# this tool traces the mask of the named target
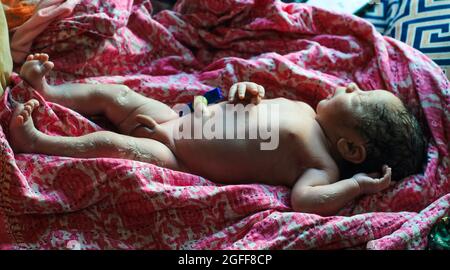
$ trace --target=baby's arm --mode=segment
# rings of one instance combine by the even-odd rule
[[[391,178],[391,169],[386,166],[383,167],[384,175],[382,178],[373,178],[374,174],[368,175],[363,173],[357,174],[351,178],[335,182],[325,170],[313,169],[309,169],[301,176],[292,189],[291,197],[292,207],[295,211],[313,213],[324,216],[333,215],[342,208],[349,202],[360,195],[375,193],[381,191],[389,186]]]

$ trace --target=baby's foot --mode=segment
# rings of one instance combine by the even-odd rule
[[[35,127],[32,118],[32,113],[35,108],[39,106],[39,102],[35,99],[32,99],[23,104],[19,103],[18,102],[12,117],[9,128],[10,134],[10,144],[14,152],[18,153],[22,152],[27,153],[34,152],[35,146],[38,139],[41,134]]]
[[[24,80],[45,97],[50,91],[49,85],[47,83],[45,77],[54,66],[54,62],[48,61],[49,57],[47,54],[35,54],[27,56],[26,62],[22,65],[20,73],[21,78]]]

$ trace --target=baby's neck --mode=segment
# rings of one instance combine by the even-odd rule
[[[335,162],[338,167],[339,168],[340,168],[344,165],[344,161],[336,147],[336,145],[333,141],[332,138],[333,138],[332,134],[321,125],[320,123],[321,122],[316,120],[320,127],[321,127],[322,135],[321,137],[323,145],[325,145],[326,148],[328,153],[332,158]]]

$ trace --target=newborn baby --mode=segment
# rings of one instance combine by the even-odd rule
[[[137,94],[124,85],[68,84],[53,86],[46,84],[45,75],[54,67],[45,54],[29,55],[20,72],[21,77],[42,95],[46,100],[60,104],[87,116],[105,115],[121,134],[108,131],[100,131],[77,137],[49,136],[36,129],[31,116],[34,109],[40,105],[34,98],[23,104],[17,104],[10,125],[10,143],[15,153],[34,153],[81,158],[97,158],[102,157],[131,159],[150,163],[172,169],[199,175],[220,183],[260,183],[292,187],[291,198],[292,208],[296,211],[332,215],[357,196],[381,191],[390,185],[392,179],[397,180],[419,171],[424,158],[425,144],[419,124],[397,97],[385,90],[362,91],[354,84],[337,88],[334,94],[319,102],[315,110],[305,103],[282,98],[264,99],[264,87],[251,82],[242,82],[231,86],[227,101],[206,107],[203,102],[194,102],[195,113],[182,116],[164,104]],[[177,135],[183,129],[193,127],[197,117],[203,125],[209,121],[215,126],[222,125],[218,133],[224,135],[231,129],[236,136],[235,125],[241,123],[241,130],[246,134],[276,127],[278,139],[274,148],[261,149],[267,138],[211,138],[189,138]],[[237,106],[247,104],[245,114],[232,114],[231,121],[218,116],[230,106]],[[262,113],[264,108],[272,108],[267,114]],[[271,126],[275,118],[277,126]]]

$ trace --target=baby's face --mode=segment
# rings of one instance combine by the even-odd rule
[[[326,99],[319,102],[316,109],[317,118],[322,125],[326,125],[329,128],[338,128],[343,125],[350,126],[354,123],[355,117],[363,106],[363,102],[370,103],[391,103],[394,105],[402,105],[402,102],[393,94],[385,90],[380,90],[362,91],[354,84],[345,87],[338,87],[333,95],[331,95]]]

